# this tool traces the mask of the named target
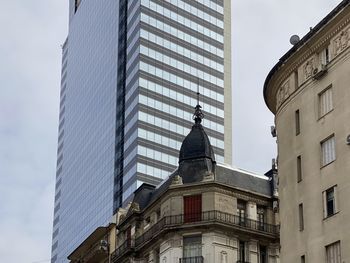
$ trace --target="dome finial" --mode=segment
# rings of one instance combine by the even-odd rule
[[[201,109],[202,107],[200,105],[199,99],[200,95],[199,88],[199,79],[198,77],[197,88],[197,104],[195,108],[195,113],[194,111],[193,119],[194,119],[196,124],[200,124],[202,120],[204,117],[204,115]]]

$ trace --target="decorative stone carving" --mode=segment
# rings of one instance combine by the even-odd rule
[[[162,263],[166,263],[167,261],[167,257],[164,256],[162,262]]]
[[[214,173],[213,173],[209,171],[207,171],[204,176],[202,181],[204,182],[213,181],[214,181]]]
[[[350,27],[341,32],[333,41],[334,51],[334,57],[342,52],[349,46],[350,42]]]
[[[287,81],[283,83],[278,91],[277,96],[277,107],[279,107],[290,95],[290,79],[287,80]]]
[[[311,59],[305,63],[303,69],[305,80],[307,80],[312,77],[315,67],[314,63],[314,59],[313,58]]]
[[[183,184],[182,177],[178,175],[175,175],[172,181],[171,185],[181,185]]]
[[[139,212],[140,210],[139,204],[135,202],[132,202],[130,208],[131,211],[134,212]]]
[[[221,261],[219,262],[223,263],[227,263],[228,262],[227,259],[227,252],[225,251],[221,251],[220,255],[221,253]]]

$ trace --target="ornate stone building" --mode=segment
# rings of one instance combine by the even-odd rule
[[[108,236],[113,237],[109,242],[109,249],[105,251],[104,256],[95,261],[82,261],[89,250],[85,249],[85,254],[74,252],[69,257],[72,263],[84,262],[145,263],[223,263],[235,262],[244,263],[279,263],[279,240],[278,195],[276,185],[277,172],[274,168],[263,177],[221,164],[216,164],[212,147],[201,123],[203,115],[198,104],[194,117],[195,121],[191,131],[183,141],[180,152],[178,169],[172,173],[170,177],[157,187],[145,183],[135,192],[133,200],[127,208],[119,210],[115,217],[116,229],[110,226],[109,234],[101,233],[100,237],[105,236],[104,240],[108,240]],[[93,247],[92,242],[85,241],[80,247]],[[97,244],[101,243],[101,238],[97,238]]]
[[[344,263],[350,261],[350,205],[348,201],[350,197],[350,181],[349,177],[350,165],[350,87],[350,1],[346,0],[341,3],[290,50],[279,61],[269,74],[266,80],[264,88],[264,96],[267,106],[275,115],[275,121],[278,145],[278,160],[281,228],[281,258],[283,263],[310,262]]]

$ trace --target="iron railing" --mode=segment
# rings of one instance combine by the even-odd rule
[[[195,224],[216,222],[225,224],[233,226],[237,226],[243,229],[251,230],[259,232],[264,234],[268,234],[276,236],[279,232],[279,227],[277,226],[246,218],[243,218],[239,216],[230,214],[214,210],[216,211],[208,211],[197,214],[189,215],[182,215],[166,216],[161,219],[149,229],[140,236],[136,238],[135,243],[136,248],[159,234],[159,232],[167,228],[170,228],[178,226],[183,226],[187,224]]]
[[[204,260],[203,256],[197,256],[195,257],[191,257],[181,258],[179,259],[179,263],[203,263],[204,261]]]
[[[90,258],[94,256],[95,254],[99,253],[103,254],[108,255],[108,246],[109,246],[107,241],[103,240],[100,240],[88,250],[85,256],[84,255],[85,260]]]
[[[119,258],[123,256],[129,252],[131,252],[133,251],[135,247],[135,243],[133,239],[128,239],[122,244],[111,254],[112,262],[116,262]]]

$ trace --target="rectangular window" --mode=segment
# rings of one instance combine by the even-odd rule
[[[295,112],[295,127],[296,135],[299,135],[300,133],[300,111],[298,110],[296,111]]]
[[[333,134],[332,136],[322,142],[321,141],[322,159],[322,166],[324,166],[332,162],[336,159],[335,150],[335,137]]]
[[[319,95],[319,116],[320,118],[325,115],[332,110],[333,110],[333,100],[332,87],[328,87],[326,90],[322,91]]]
[[[330,188],[324,192],[323,191],[324,209],[324,216],[325,218],[329,217],[333,215],[337,212],[336,201],[336,186],[332,186],[334,187]]]
[[[304,223],[303,208],[303,204],[299,204],[299,230],[302,231],[304,230]]]
[[[194,195],[192,196],[185,196],[184,199],[184,222],[187,223],[192,222],[196,222],[201,220],[202,206],[202,196],[200,195]]]
[[[330,54],[329,49],[328,47],[324,49],[321,53],[321,58],[320,56],[321,62],[322,65],[327,65],[330,61]]]
[[[260,246],[260,259],[259,263],[265,263],[269,262],[267,260],[267,250],[266,246]]]
[[[304,255],[302,256],[301,257],[301,263],[305,263],[305,255]]]
[[[327,246],[326,247],[326,255],[327,263],[341,263],[341,252],[340,241],[338,241],[334,243]]]
[[[262,206],[258,206],[257,209],[257,213],[258,229],[261,230],[265,230],[266,216],[266,208]]]
[[[243,241],[239,241],[239,247],[238,262],[243,263],[247,262],[246,261],[245,249],[246,245],[245,247],[245,242]]]
[[[245,225],[246,217],[246,202],[242,200],[237,200],[237,214],[239,218],[239,224],[241,225]]]
[[[202,255],[202,237],[200,236],[190,236],[188,237],[183,237],[183,262],[192,262],[191,259],[196,260],[196,258],[201,257]]]
[[[302,181],[302,160],[300,154],[297,158],[297,181],[298,183]]]

